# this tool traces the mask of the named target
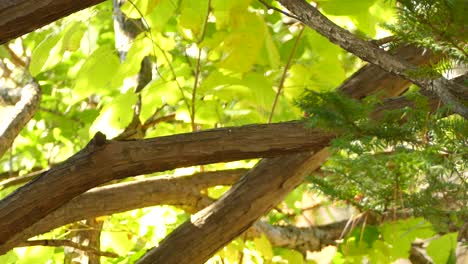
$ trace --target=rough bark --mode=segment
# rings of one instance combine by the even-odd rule
[[[372,64],[367,64],[358,70],[340,85],[337,90],[355,99],[361,99],[367,96],[375,94],[377,92],[381,93],[381,98],[393,97],[404,92],[410,84],[408,80],[401,78],[396,75],[389,74]],[[415,65],[426,65],[430,63],[435,63],[439,61],[440,57],[433,54],[429,51],[425,51],[419,48],[409,45],[403,45],[397,47],[389,52],[399,59],[407,61]]]
[[[21,98],[8,112],[9,117],[4,119],[0,124],[0,158],[8,150],[16,137],[33,116],[36,112],[39,106],[40,101],[41,97],[41,93],[39,85],[35,82],[31,82],[24,87],[21,92]]]
[[[455,112],[468,119],[468,108],[456,96],[457,93],[468,94],[468,87],[451,81],[446,79],[437,73],[433,73],[434,77],[428,78],[418,77],[415,73],[419,69],[414,65],[389,54],[375,45],[359,38],[348,31],[336,25],[323,15],[315,8],[307,2],[303,0],[277,0],[296,16],[303,23],[325,37],[333,43],[350,52],[360,58],[368,62],[378,66],[387,71],[410,81],[426,90],[435,92],[446,105],[450,105]]]
[[[54,21],[86,8],[103,2],[105,0],[82,0],[78,1],[70,0],[56,0],[52,1],[48,0],[10,0],[6,1],[0,1],[0,45],[10,40],[35,30]]]
[[[267,125],[251,125],[239,127],[217,129],[144,140],[118,141],[106,140],[102,134],[97,134],[93,140],[82,150],[63,163],[43,173],[37,178],[0,201],[0,242],[4,243],[14,234],[20,232],[76,196],[92,188],[109,181],[126,177],[189,166],[262,157],[272,157],[285,154],[321,149],[335,136],[317,129],[309,129],[299,122],[290,122]]]

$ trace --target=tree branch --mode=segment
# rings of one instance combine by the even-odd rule
[[[21,94],[21,98],[9,112],[9,117],[3,120],[0,126],[0,157],[2,157],[6,150],[8,150],[11,145],[16,137],[20,132],[22,128],[26,125],[36,112],[38,108],[40,101],[41,97],[41,93],[38,83],[32,82],[22,88]]]
[[[30,32],[54,21],[78,11],[99,3],[104,2],[104,0],[82,0],[78,1],[62,0],[47,1],[27,0],[11,0],[7,1],[0,1],[0,45],[10,40]]]
[[[435,92],[445,104],[452,107],[453,111],[468,119],[468,109],[453,93],[459,93],[468,94],[468,87],[448,80],[443,77],[439,74],[434,72],[430,78],[417,76],[418,68],[414,65],[390,55],[385,51],[374,45],[357,37],[348,31],[338,26],[332,22],[307,2],[303,0],[277,0],[284,6],[299,18],[299,20],[331,41],[360,58],[364,60],[380,67],[386,71],[397,75],[408,80],[424,89]]]
[[[253,125],[238,127],[217,129],[163,137],[152,139],[124,141],[105,140],[104,135],[99,134],[82,150],[61,164],[50,169],[34,180],[0,201],[0,242],[4,243],[14,234],[23,230],[76,196],[94,187],[112,180],[149,173],[174,169],[180,167],[263,157],[271,157],[304,151],[313,151],[324,147],[335,136],[320,130],[306,128],[301,122],[291,122],[267,125]]]
[[[118,254],[110,252],[104,252],[92,247],[82,245],[78,243],[76,243],[70,240],[53,240],[50,239],[46,240],[30,240],[23,242],[17,246],[20,247],[41,246],[56,247],[70,247],[75,248],[93,255],[101,256],[111,258],[118,258],[119,256]]]

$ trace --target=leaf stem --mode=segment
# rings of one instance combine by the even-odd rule
[[[195,78],[193,87],[192,92],[192,96],[191,101],[192,101],[190,114],[191,116],[191,123],[192,131],[196,131],[197,129],[195,122],[195,115],[196,107],[195,109],[196,99],[196,94],[198,86],[201,69],[201,58],[202,50],[199,46],[198,48],[198,52],[197,63],[195,72],[194,76]],[[205,19],[200,37],[200,38],[197,42],[197,46],[203,41],[205,36],[210,10],[211,0],[208,0],[207,13]]]
[[[281,77],[279,85],[274,100],[270,114],[268,119],[268,123],[271,123],[276,106],[280,95],[283,89],[285,80],[286,78],[287,72],[291,64],[292,60],[297,49],[299,41],[304,31],[305,27],[301,25],[301,28],[296,38],[296,40],[289,56]]]

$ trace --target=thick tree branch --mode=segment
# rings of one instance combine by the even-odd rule
[[[21,93],[21,99],[16,103],[14,107],[9,107],[8,117],[2,120],[2,123],[0,123],[0,157],[2,157],[5,151],[9,149],[12,143],[21,130],[29,121],[37,111],[40,101],[41,97],[41,93],[38,83],[32,82],[23,87]]]
[[[317,129],[309,129],[299,122],[291,122],[268,125],[253,125],[231,128],[224,128],[143,140],[121,141],[107,141],[102,134],[98,134],[86,147],[63,163],[43,173],[37,178],[0,201],[0,242],[4,243],[14,234],[21,231],[76,196],[94,187],[115,179],[189,166],[262,157],[271,157],[304,151],[313,151],[324,147],[335,136]]]
[[[377,93],[381,94],[381,98],[393,97],[403,93],[411,83],[407,80],[399,77],[397,75],[389,74],[373,64],[367,64],[358,70],[340,85],[337,90],[355,99],[362,99],[367,96]],[[437,57],[429,51],[425,51],[413,46],[407,45],[397,46],[394,50],[389,51],[396,57],[416,65],[425,65],[439,61],[441,57]]]
[[[468,119],[468,108],[456,97],[456,93],[468,94],[468,87],[448,80],[436,73],[433,73],[434,77],[429,78],[419,77],[417,75],[418,68],[414,65],[391,55],[378,47],[357,37],[348,31],[338,26],[332,22],[307,2],[303,0],[277,0],[284,6],[300,19],[301,22],[313,29],[334,43],[364,60],[380,67],[386,71],[395,74],[408,80],[424,89],[435,92],[445,104],[451,106],[455,112]]]
[[[78,11],[102,2],[105,0],[82,0],[78,1],[64,0],[56,0],[52,1],[42,0],[10,0],[6,1],[0,1],[0,45],[10,40],[30,32],[54,21]]]

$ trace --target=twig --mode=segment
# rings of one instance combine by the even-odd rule
[[[390,42],[391,42],[395,41],[396,37],[394,36],[386,36],[388,37],[384,37],[379,39],[371,40],[371,44],[372,43],[377,46],[381,46]]]
[[[273,10],[277,11],[286,16],[300,21],[300,19],[294,15],[285,11],[282,10],[269,4],[262,0],[257,0],[260,2],[267,8]]]
[[[277,92],[275,96],[271,111],[268,119],[268,123],[271,123],[273,116],[277,103],[278,100],[284,86],[284,83],[286,78],[287,72],[291,64],[293,58],[298,46],[299,41],[304,31],[305,27],[303,26],[302,26],[297,37],[286,64],[281,77]]]
[[[191,114],[191,121],[192,131],[196,131],[197,129],[195,123],[195,111],[196,93],[198,86],[199,79],[201,70],[201,59],[202,49],[198,46],[198,51],[197,64],[195,72],[195,78],[193,87],[192,92],[192,99],[191,97],[192,102],[190,114]],[[210,11],[211,0],[208,0],[207,14],[206,15],[201,34],[200,38],[197,42],[197,44],[200,44],[204,39],[208,22],[209,15]]]
[[[18,67],[26,68],[26,63],[8,46],[10,45],[4,45],[4,46],[9,54],[11,58],[10,61]]]
[[[54,115],[66,118],[70,120],[78,123],[83,124],[83,123],[79,118],[73,117],[67,117],[64,113],[60,112],[57,110],[47,108],[43,107],[39,107],[39,109],[40,111],[48,113]]]
[[[152,127],[157,124],[163,122],[172,121],[170,120],[175,120],[176,113],[172,113],[161,117],[149,120],[142,126],[145,131],[149,128]]]
[[[37,177],[47,170],[45,169],[43,170],[42,170],[30,173],[25,175],[19,176],[14,177],[6,179],[2,181],[0,181],[0,190],[13,186],[28,182],[33,179]]]
[[[47,239],[45,240],[30,240],[20,243],[17,247],[43,246],[54,247],[70,247],[75,248],[94,255],[112,258],[118,258],[119,256],[118,254],[111,252],[101,251],[94,248],[76,243],[70,240],[59,240]]]

